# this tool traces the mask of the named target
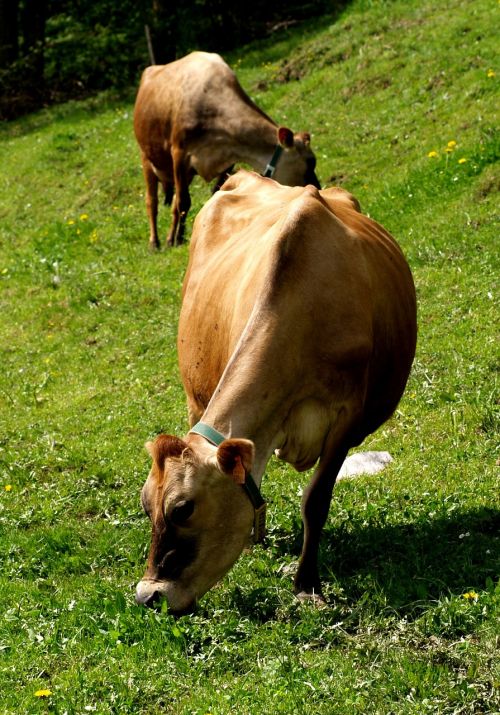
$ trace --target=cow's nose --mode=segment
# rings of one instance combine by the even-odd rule
[[[142,592],[136,591],[136,601],[139,605],[143,605],[149,608],[153,608],[158,607],[160,599],[160,592],[156,590],[148,593],[143,591]]]

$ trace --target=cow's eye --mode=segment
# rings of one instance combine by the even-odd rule
[[[192,514],[194,509],[194,500],[183,500],[178,502],[171,512],[169,516],[170,520],[176,525],[181,525],[185,523],[189,518]]]

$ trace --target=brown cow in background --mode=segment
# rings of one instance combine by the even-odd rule
[[[261,538],[263,501],[258,489],[267,463],[273,453],[301,471],[317,465],[302,500],[304,538],[302,554],[295,579],[295,589],[300,598],[322,599],[317,562],[319,540],[328,512],[335,480],[348,452],[390,417],[402,396],[414,355],[416,342],[416,297],[410,269],[397,243],[379,224],[359,212],[356,200],[340,189],[317,190],[313,187],[287,187],[242,170],[230,178],[199,212],[194,225],[178,332],[179,366],[188,401],[190,432],[182,438],[162,434],[147,445],[154,463],[142,492],[142,503],[152,522],[152,540],[146,573],[137,587],[137,601],[151,606],[164,596],[174,613],[191,609],[200,597],[229,570],[246,544],[253,525],[255,539]]]
[[[167,240],[168,246],[182,243],[186,216],[191,205],[189,186],[196,173],[206,181],[219,177],[216,188],[221,185],[236,162],[245,162],[257,171],[289,186],[311,184],[321,188],[314,172],[316,160],[310,148],[310,134],[294,132],[278,125],[254,104],[241,87],[234,73],[218,54],[194,52],[170,64],[149,66],[143,73],[134,109],[134,131],[141,150],[146,189],[146,204],[150,228],[150,248],[160,248],[157,229],[158,183],[162,183],[165,194],[165,203],[171,203],[175,190],[172,225]]]

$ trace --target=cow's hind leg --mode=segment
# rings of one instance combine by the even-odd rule
[[[318,551],[322,530],[328,515],[333,489],[337,475],[343,463],[349,448],[345,446],[337,446],[334,452],[322,457],[303,495],[302,502],[302,514],[304,529],[303,548],[294,584],[294,589],[299,599],[304,600],[309,599],[319,603],[324,602],[318,568]]]
[[[146,187],[146,207],[150,230],[150,234],[149,245],[151,249],[159,249],[160,245],[158,237],[157,224],[158,202],[158,178],[149,160],[143,154],[142,159],[142,164]]]

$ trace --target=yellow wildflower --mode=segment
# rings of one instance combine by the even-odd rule
[[[11,484],[6,484],[5,487],[4,486],[6,492],[8,492],[12,491],[12,487],[13,488]]]
[[[492,78],[496,76],[496,74],[494,70],[490,69],[487,72],[487,76],[488,78]]]
[[[475,591],[470,591],[464,594],[463,593],[463,598],[467,600],[478,600],[479,596],[478,595]]]
[[[453,150],[456,146],[457,142],[454,140],[450,140],[449,142],[448,140],[447,146],[448,148]]]
[[[438,157],[438,152],[434,150],[433,150],[429,152],[428,155],[429,158],[434,158]]]
[[[75,223],[76,222],[72,219],[70,219],[67,221],[67,225],[74,225]]]
[[[49,689],[40,689],[35,692],[35,697],[49,697],[52,693],[53,692]]]
[[[466,163],[467,159],[462,157],[458,160],[458,164],[462,164]]]
[[[3,274],[1,275],[6,275],[8,272],[8,268],[3,268],[1,272]]]
[[[89,218],[88,215],[89,214],[84,213],[80,215],[80,220],[83,221],[87,220]]]

